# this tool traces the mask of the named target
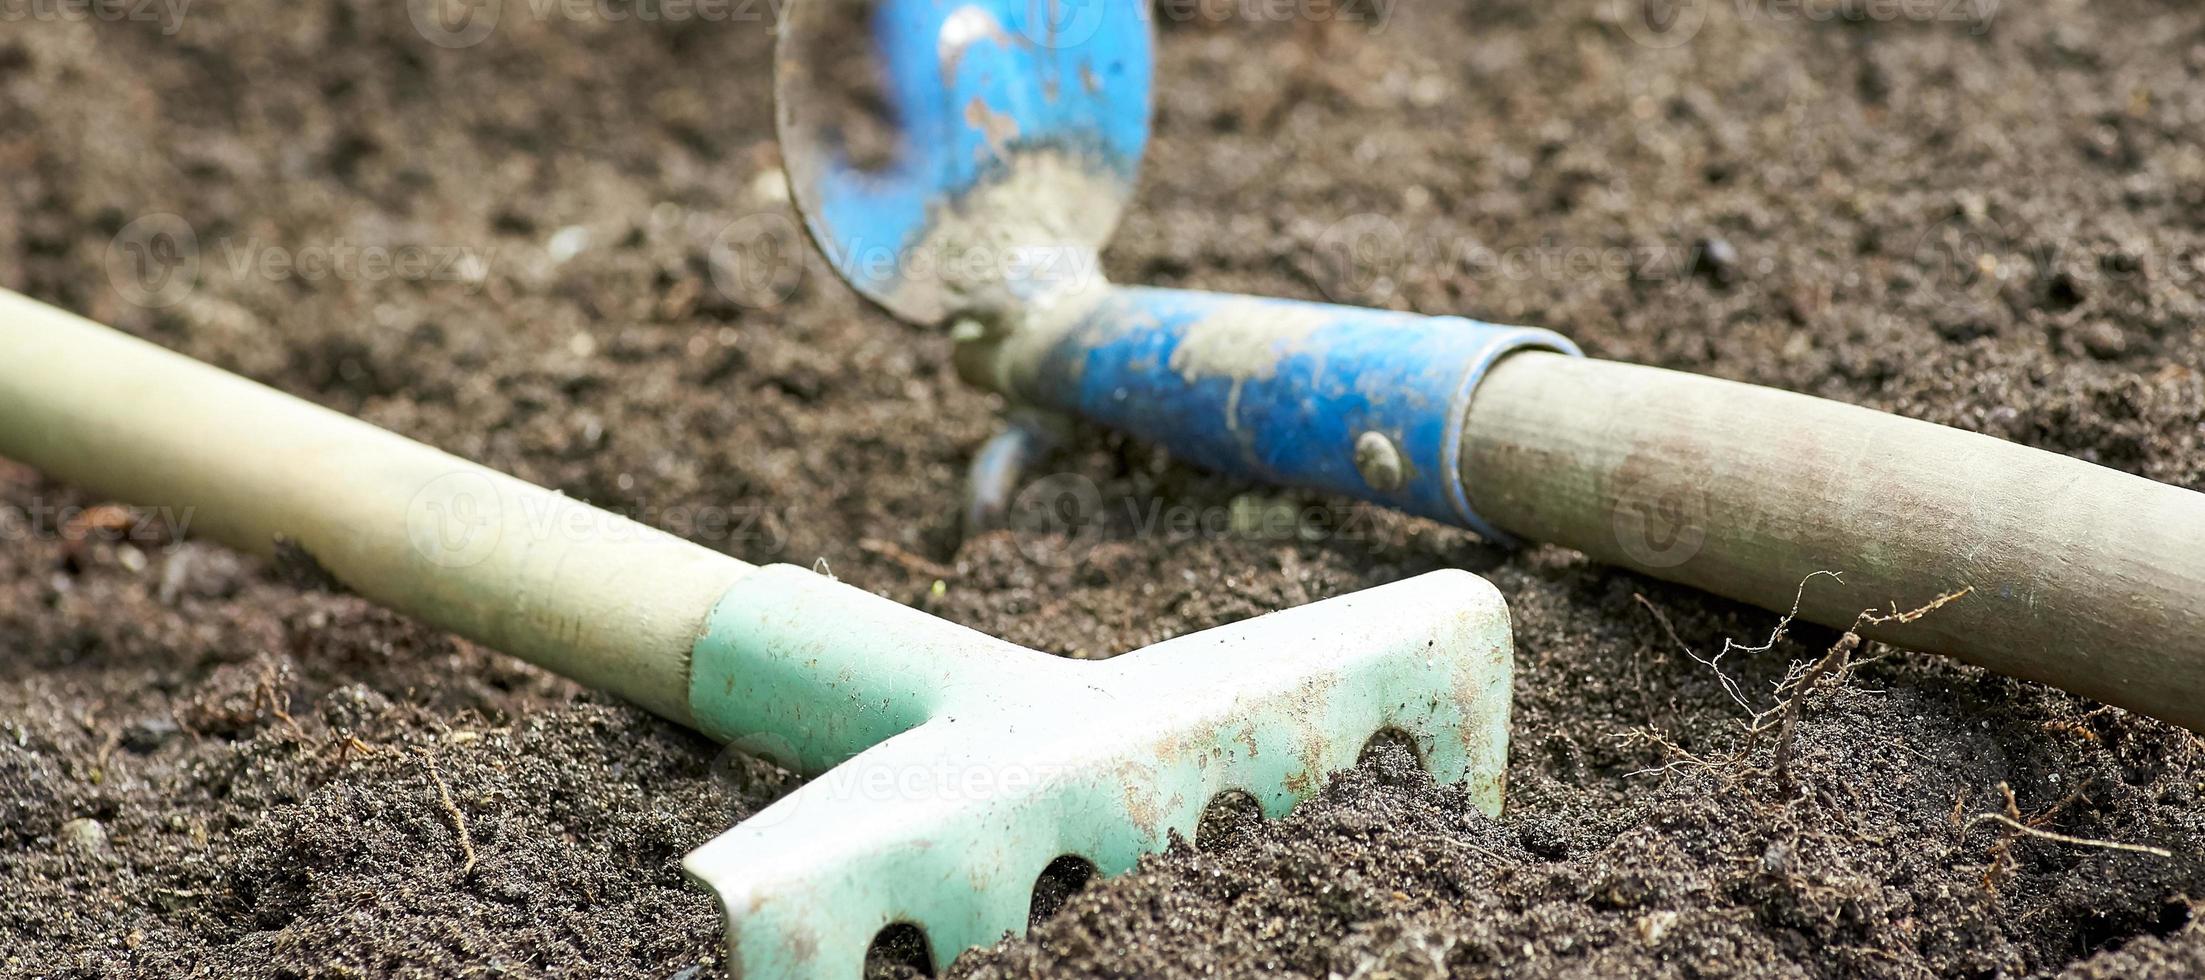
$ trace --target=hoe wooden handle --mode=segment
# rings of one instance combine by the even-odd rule
[[[344,585],[379,603],[621,696],[676,721],[688,723],[689,654],[713,605],[752,566],[0,289],[0,454],[133,504],[168,507],[184,530],[266,556],[286,541]]]
[[[2055,685],[2205,732],[2205,495],[1974,433],[1811,397],[1653,368],[1526,351],[1497,364],[1474,397],[1464,440],[1464,475],[1476,509],[1496,525],[1530,539],[1565,544],[1595,558],[1776,610],[1790,610],[1803,579],[1818,571],[1841,572],[1842,582],[1821,578],[1806,587],[1799,611],[1806,620],[1845,628],[1865,609],[1913,608],[1946,592],[1972,587],[1970,595],[1912,623],[1873,626],[1864,633],[1902,646],[1949,654],[1990,669]]]

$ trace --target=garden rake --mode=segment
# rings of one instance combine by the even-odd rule
[[[1152,55],[1149,5],[1129,0],[1058,4],[1008,0],[879,0],[872,43],[900,153],[885,166],[859,166],[842,148],[848,76],[791,54],[838,23],[837,0],[799,0],[786,12],[777,67],[778,127],[793,199],[827,262],[859,292],[901,319],[944,329],[966,380],[1003,395],[1021,417],[1082,417],[1158,443],[1189,463],[1256,480],[1344,494],[1471,529],[1492,542],[1552,541],[1611,563],[1915,649],[1937,651],[2205,731],[2205,495],[1986,436],[1773,389],[1587,358],[1567,339],[1544,330],[1314,303],[1109,284],[1096,257],[1131,193],[1148,132]],[[1057,423],[1009,429],[976,457],[970,514],[995,513]],[[1862,617],[1862,610],[1965,591],[1933,617]]]
[[[756,566],[432,449],[12,293],[0,290],[0,454],[122,500],[171,508],[191,534],[317,567],[342,587],[431,624],[536,663],[816,779],[687,855],[683,866],[725,909],[729,967],[743,978],[858,977],[875,937],[917,928],[936,969],[964,949],[1024,931],[1044,873],[1066,862],[1110,875],[1196,829],[1211,802],[1244,794],[1272,816],[1309,796],[1381,734],[1406,742],[1438,780],[1461,784],[1488,814],[1501,806],[1513,669],[1508,614],[1494,587],[1466,571],[1441,571],[1178,638],[1099,663],[1060,659],[1003,642],[793,565]]]

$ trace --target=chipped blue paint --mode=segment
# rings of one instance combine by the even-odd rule
[[[1113,289],[1050,346],[1017,382],[1022,395],[1160,443],[1190,463],[1248,478],[1345,494],[1469,528],[1492,540],[1510,540],[1475,514],[1462,483],[1459,449],[1472,391],[1489,367],[1508,352],[1529,347],[1578,354],[1570,340],[1546,330],[1361,308],[1180,290],[1122,287]],[[1378,433],[1390,441],[1403,465],[1398,487],[1373,486],[1356,468],[1356,446],[1365,433]]]
[[[1036,154],[1056,154],[1081,170],[1130,192],[1148,134],[1153,41],[1146,3],[1127,0],[882,0],[874,12],[874,50],[887,85],[888,109],[902,140],[898,157],[881,171],[862,170],[826,132],[784,146],[791,182],[816,240],[837,272],[858,290],[904,316],[893,297],[909,278],[942,274],[904,267],[944,208],[953,208],[981,187],[1002,183]],[[784,113],[809,113],[805,86],[783,85]],[[1099,201],[1066,200],[1038,205],[1068,210],[1101,206]]]

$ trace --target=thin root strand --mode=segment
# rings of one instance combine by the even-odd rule
[[[464,860],[460,873],[462,878],[469,877],[477,864],[477,857],[465,817],[456,805],[431,753],[425,749],[419,751],[425,769],[433,781],[441,805],[453,824]]]
[[[2170,859],[2175,856],[2174,851],[2154,846],[2072,836],[2029,826],[2003,813],[1985,812],[1977,815],[1968,822],[1968,830],[1986,822],[1997,823],[2015,833],[2058,843],[2145,854]]]

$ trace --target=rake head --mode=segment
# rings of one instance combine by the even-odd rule
[[[1111,875],[1196,830],[1207,806],[1222,794],[1246,794],[1272,817],[1313,793],[1383,731],[1403,737],[1440,782],[1466,782],[1481,807],[1500,810],[1513,663],[1507,609],[1491,585],[1465,571],[1440,572],[1169,641],[1104,662],[1078,662],[1040,655],[786,565],[757,571],[716,608],[691,663],[690,707],[701,729],[818,778],[685,858],[686,873],[716,894],[728,919],[729,966],[740,977],[857,977],[875,936],[893,925],[918,929],[937,971],[964,949],[1024,931],[1043,872],[1069,858]],[[1106,288],[1094,259],[1131,195],[1148,128],[1153,39],[1145,2],[1055,3],[1020,0],[804,0],[785,8],[776,72],[777,126],[793,197],[827,261],[860,293],[910,323],[947,326],[967,346]],[[852,74],[839,58],[808,56],[806,43],[848,44],[850,15],[870,7],[872,63],[899,150],[886,162],[854,162],[843,141]]]
[[[937,971],[963,950],[1024,932],[1037,879],[1059,858],[1076,857],[1106,875],[1126,870],[1179,835],[1192,839],[1207,805],[1221,794],[1243,791],[1274,817],[1320,788],[1327,775],[1355,764],[1368,740],[1384,731],[1404,737],[1438,781],[1466,783],[1480,807],[1497,814],[1502,798],[1512,674],[1512,650],[1506,606],[1491,584],[1465,571],[1442,571],[1175,639],[1099,663],[1040,655],[786,565],[764,570],[740,591],[749,598],[715,612],[711,634],[732,638],[724,650],[700,645],[692,696],[717,691],[730,706],[780,690],[779,672],[839,679],[831,694],[768,707],[723,738],[814,771],[845,748],[901,728],[685,858],[687,875],[716,893],[726,915],[729,967],[740,977],[858,976],[875,934],[899,923],[921,929]],[[802,741],[763,735],[767,731],[812,733]]]

